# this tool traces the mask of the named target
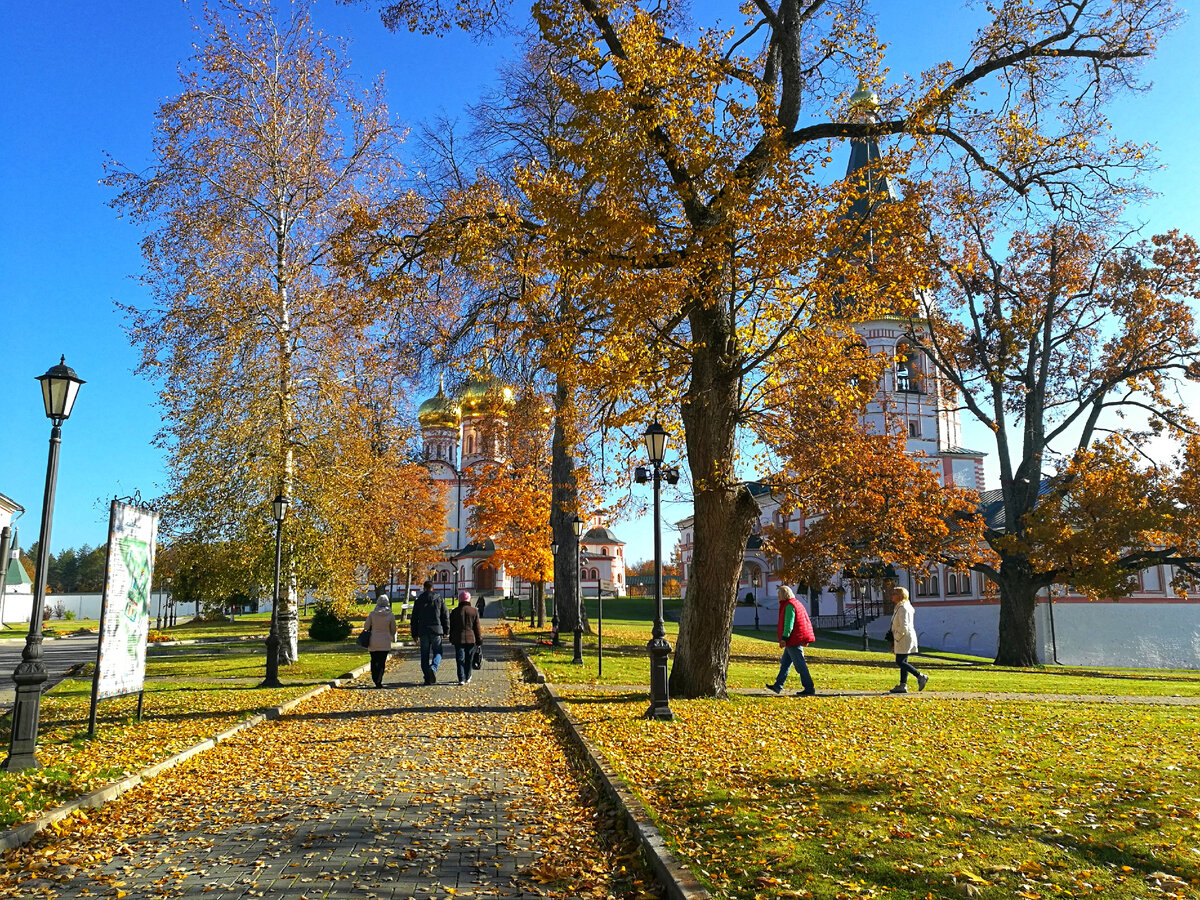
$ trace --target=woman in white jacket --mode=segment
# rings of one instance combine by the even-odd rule
[[[918,644],[914,621],[914,609],[910,601],[908,591],[902,587],[895,587],[892,592],[892,599],[895,604],[891,627],[893,650],[900,673],[900,683],[889,692],[899,694],[908,693],[907,680],[909,673],[916,677],[919,690],[924,690],[928,681],[928,676],[923,674],[908,662],[909,655],[918,652]]]

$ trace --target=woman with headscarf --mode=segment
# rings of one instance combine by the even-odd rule
[[[371,676],[376,688],[382,688],[386,661],[396,636],[397,623],[391,608],[390,596],[385,592],[378,596],[375,608],[368,616],[363,629],[369,632],[368,648],[370,655]]]
[[[458,606],[449,614],[449,638],[455,649],[458,684],[469,684],[472,675],[474,655],[482,644],[482,637],[479,612],[471,604],[471,594],[463,589],[458,595]]]

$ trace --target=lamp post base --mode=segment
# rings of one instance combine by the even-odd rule
[[[572,664],[583,665],[582,644],[582,629],[576,628],[573,633],[573,644],[574,656],[572,660]]]
[[[281,642],[277,633],[271,633],[265,642],[267,650],[266,671],[264,680],[258,687],[275,688],[282,686],[278,676],[279,664],[279,651]]]
[[[650,705],[645,714],[644,718],[666,721],[673,720],[674,716],[669,704],[668,669],[668,661],[670,646],[666,638],[653,638],[647,645],[650,661]]]
[[[34,662],[22,662],[11,677],[16,685],[12,715],[10,747],[8,756],[0,767],[7,771],[18,771],[41,767],[36,758],[36,751],[42,686],[49,675],[40,661]]]

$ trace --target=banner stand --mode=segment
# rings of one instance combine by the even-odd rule
[[[125,503],[115,497],[110,503],[110,517],[96,661],[93,674],[87,737],[95,738],[98,700],[138,694],[136,721],[141,722],[143,717],[146,642],[149,626],[149,591],[152,581],[158,519],[157,513],[139,505],[141,499],[134,496]],[[126,668],[113,671],[106,656],[106,638],[125,637]],[[121,596],[115,606],[109,601],[115,587]],[[133,532],[135,537],[119,539],[118,532]],[[136,651],[132,659],[127,656],[130,650]],[[115,655],[119,659],[119,646]]]

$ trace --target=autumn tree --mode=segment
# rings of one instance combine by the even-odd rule
[[[823,175],[833,140],[897,134],[910,164],[933,169],[958,166],[996,185],[996,194],[1041,192],[1085,206],[1092,188],[1061,172],[1106,172],[1116,163],[1138,168],[1138,151],[1107,142],[1102,101],[1135,81],[1134,63],[1152,52],[1155,39],[1174,19],[1169,4],[1137,0],[1043,0],[996,4],[960,62],[947,61],[901,87],[874,118],[846,117],[847,96],[861,76],[876,81],[883,62],[865,0],[759,3],[743,7],[743,20],[693,29],[680,4],[546,0],[532,9],[542,38],[555,52],[580,63],[558,74],[556,84],[574,113],[561,148],[577,177],[532,166],[521,173],[527,211],[499,205],[494,218],[526,233],[548,235],[535,267],[581,289],[589,316],[605,325],[583,366],[573,353],[557,357],[577,374],[579,385],[620,398],[623,422],[640,406],[681,422],[694,493],[695,552],[671,675],[671,691],[680,696],[724,695],[731,629],[744,546],[759,509],[738,473],[739,439],[762,398],[758,373],[788,336],[836,313],[852,320],[913,299],[921,276],[915,270],[860,296],[839,291],[840,216],[853,202],[853,187]],[[437,4],[405,0],[384,5],[390,22],[413,25],[439,13]],[[462,3],[452,23],[494,23],[497,5]]]
[[[493,564],[503,565],[508,573],[528,581],[535,586],[534,604],[544,622],[544,606],[541,601],[541,592],[545,582],[553,576],[552,566],[550,520],[550,408],[546,398],[533,395],[517,398],[505,416],[506,461],[487,463],[472,470],[468,500],[469,526],[473,534],[491,537],[497,546]]]
[[[962,409],[992,435],[1000,476],[999,496],[988,505],[987,545],[995,556],[972,565],[998,586],[1000,597],[998,664],[1036,664],[1034,612],[1038,591],[1056,583],[1069,583],[1095,596],[1120,596],[1133,586],[1138,570],[1167,561],[1188,567],[1191,538],[1180,530],[1178,487],[1170,464],[1151,460],[1143,449],[1156,439],[1180,438],[1195,431],[1195,423],[1177,388],[1181,381],[1200,379],[1200,340],[1193,311],[1200,287],[1200,253],[1193,239],[1176,233],[1130,241],[1102,222],[1079,225],[1068,215],[1000,240],[1000,227],[987,207],[957,208],[953,227],[942,225],[928,243],[942,277],[921,304],[933,330],[914,329],[911,337],[959,396]]]
[[[167,527],[202,546],[217,543],[241,553],[246,568],[271,541],[270,501],[278,492],[291,500],[280,611],[283,662],[294,661],[297,653],[296,591],[303,584],[345,595],[354,587],[351,578],[331,575],[327,561],[343,557],[346,522],[361,513],[352,495],[329,496],[343,481],[327,478],[323,468],[344,449],[341,411],[353,405],[354,383],[375,380],[399,365],[398,286],[384,298],[351,283],[335,262],[341,234],[349,220],[396,196],[395,134],[377,85],[362,90],[349,75],[344,47],[313,29],[306,2],[293,3],[278,19],[270,2],[228,0],[205,9],[201,44],[182,78],[182,91],[158,108],[152,164],[142,173],[110,161],[107,183],[119,191],[113,204],[144,229],[145,282],[155,300],[151,306],[128,309],[130,338],[141,348],[141,372],[159,382],[165,424],[158,440],[168,453]]]
[[[755,432],[765,449],[760,465],[770,473],[766,479],[787,521],[801,521],[799,529],[773,524],[764,529],[770,552],[780,556],[779,574],[804,584],[826,584],[843,568],[880,562],[919,571],[938,561],[952,562],[958,569],[980,557],[981,523],[976,492],[945,485],[940,469],[924,456],[908,452],[905,424],[885,409],[882,416],[869,416],[870,404],[879,402],[879,387],[892,360],[887,354],[871,354],[857,335],[843,328],[798,332],[781,365],[767,365],[764,402],[756,418]],[[831,371],[838,388],[829,389]]]
[[[521,62],[501,68],[498,87],[470,109],[469,127],[463,132],[445,118],[424,125],[420,131],[421,186],[430,220],[417,232],[396,231],[388,209],[371,226],[354,229],[363,279],[387,282],[399,270],[436,284],[437,301],[453,312],[447,328],[429,336],[431,364],[468,374],[485,358],[490,371],[530,392],[547,394],[554,412],[548,462],[549,524],[546,545],[537,555],[546,555],[551,538],[560,546],[553,577],[557,618],[571,630],[580,611],[575,603],[579,574],[573,562],[577,543],[571,523],[576,515],[587,517],[590,475],[604,457],[596,453],[597,442],[589,427],[597,400],[577,384],[572,365],[590,356],[585,349],[593,326],[577,287],[537,261],[545,236],[507,227],[498,210],[530,211],[518,174],[529,167],[578,175],[562,151],[573,112],[562,96],[553,73],[578,62],[555,55],[545,42],[527,45]],[[526,535],[516,543],[532,548]],[[542,482],[531,475],[526,484]]]

